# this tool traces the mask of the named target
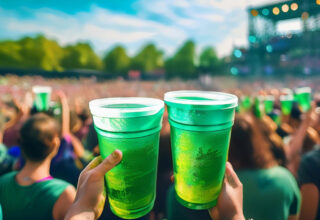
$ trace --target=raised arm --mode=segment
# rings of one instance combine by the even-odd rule
[[[63,91],[59,91],[57,94],[60,100],[62,109],[62,119],[61,130],[61,134],[62,136],[69,135],[71,133],[70,130],[70,111],[68,101],[66,96]]]

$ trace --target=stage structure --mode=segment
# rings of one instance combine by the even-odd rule
[[[231,74],[280,75],[291,74],[320,75],[320,0],[289,0],[285,1],[279,1],[279,3],[270,4],[248,9],[248,36],[249,48],[245,49],[235,48],[233,55],[231,69]]]

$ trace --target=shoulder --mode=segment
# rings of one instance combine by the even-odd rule
[[[280,166],[276,166],[272,168],[271,167],[269,175],[272,176],[278,177],[277,178],[278,180],[285,181],[289,181],[293,183],[296,183],[296,181],[294,177],[288,169],[284,167]]]
[[[304,155],[301,161],[298,171],[298,176],[299,184],[301,185],[307,183],[313,183],[319,185],[320,180],[319,173],[318,174],[320,167],[320,150],[314,150]]]
[[[75,188],[71,185],[69,185],[61,194],[55,203],[52,210],[52,214],[54,219],[63,219],[72,204],[76,194],[76,192]]]
[[[0,183],[1,183],[0,185],[6,182],[8,182],[14,180],[14,178],[17,173],[16,171],[11,171],[13,172],[10,172],[0,176]]]
[[[60,196],[65,190],[71,186],[72,185],[67,182],[66,181],[54,178],[54,179],[47,181],[46,181],[39,183],[40,187],[38,187],[42,189],[43,192],[44,190],[46,194],[56,198]]]
[[[318,150],[314,150],[305,154],[302,158],[300,167],[304,168],[313,167],[315,169],[320,167],[320,149],[316,149]]]

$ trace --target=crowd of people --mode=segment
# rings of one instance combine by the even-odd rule
[[[275,84],[261,87],[262,82],[254,83],[248,88],[246,84],[224,83],[225,88],[219,83],[213,82],[211,87],[206,83],[194,81],[128,82],[121,80],[98,82],[93,79],[52,79],[48,80],[40,77],[24,77],[8,76],[0,78],[0,91],[2,95],[0,102],[0,203],[4,219],[65,219],[79,197],[76,188],[81,189],[81,179],[88,170],[88,165],[99,153],[98,141],[88,106],[89,100],[105,97],[117,97],[142,96],[162,99],[165,92],[175,90],[201,90],[206,89],[223,91],[235,94],[239,97],[240,105],[245,96],[250,97],[250,107],[237,109],[231,137],[228,160],[232,165],[243,186],[243,214],[246,219],[320,219],[320,203],[319,199],[320,177],[319,169],[320,165],[320,113],[318,108],[320,101],[315,94],[309,111],[303,111],[297,102],[294,102],[290,114],[281,114],[280,97],[284,92],[283,88],[289,86],[293,88],[307,82],[292,81],[290,85]],[[205,220],[217,215],[214,210],[195,211],[184,207],[176,199],[172,179],[172,163],[170,139],[170,126],[165,111],[160,140],[157,185],[157,196],[153,210],[141,219],[155,220],[166,219],[180,219]],[[52,87],[51,106],[47,112],[39,112],[34,105],[34,98],[31,89],[33,85],[46,85]],[[257,115],[253,99],[258,96],[266,97],[272,95],[275,101],[271,112]],[[106,200],[100,219],[119,219],[111,211]],[[309,82],[309,86],[317,90],[315,83]],[[217,218],[223,220],[221,212]],[[232,168],[228,171],[232,173]]]

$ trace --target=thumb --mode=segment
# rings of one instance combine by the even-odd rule
[[[120,150],[116,150],[111,154],[98,165],[98,166],[93,169],[97,174],[102,176],[102,177],[110,170],[118,164],[122,159],[122,152]]]
[[[225,180],[226,178],[227,183],[233,187],[234,188],[241,186],[242,184],[240,180],[234,170],[230,162],[227,162],[226,165]]]

